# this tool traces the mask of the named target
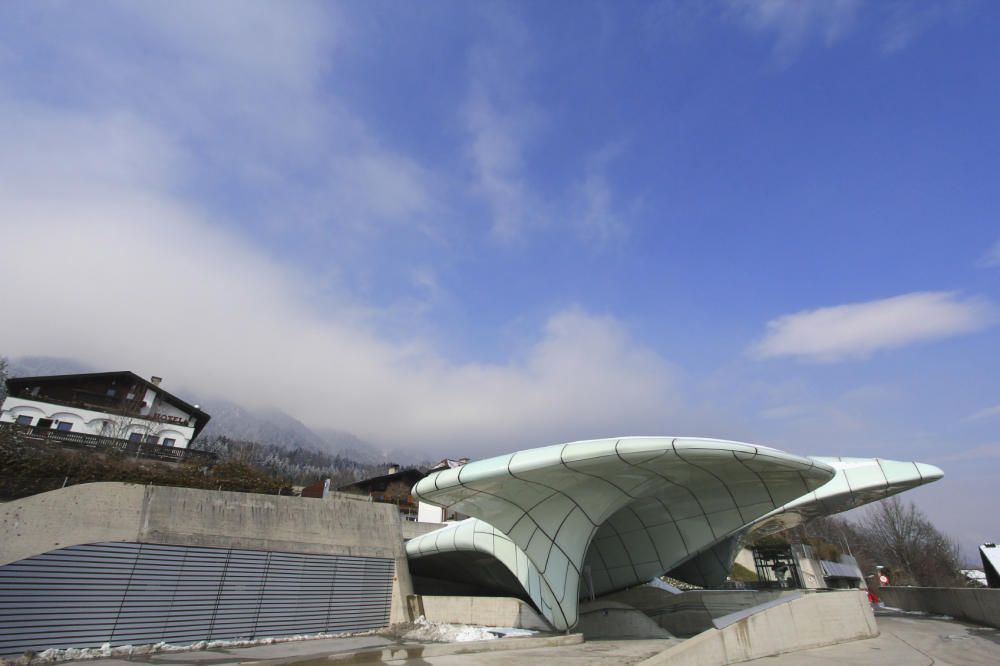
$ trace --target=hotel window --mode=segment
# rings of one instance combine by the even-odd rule
[[[168,447],[173,447],[175,443],[175,438],[164,438],[162,442],[162,445]]]
[[[23,415],[17,417],[16,422],[19,425],[31,425],[33,420],[31,416]]]
[[[62,431],[68,431],[72,430],[72,422],[61,421],[57,423],[56,429]]]
[[[142,433],[131,433],[128,438],[128,441],[138,443],[142,441]]]

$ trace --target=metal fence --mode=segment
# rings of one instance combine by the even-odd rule
[[[156,643],[185,644],[202,640],[245,639],[315,633],[360,631],[388,625],[394,561],[383,558],[311,555],[280,552],[126,543],[96,543],[59,549],[0,567],[0,656],[57,648]]]

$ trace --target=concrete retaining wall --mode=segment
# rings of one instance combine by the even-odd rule
[[[444,596],[413,595],[409,601],[412,616],[422,615],[430,622],[479,625],[497,627],[511,627],[547,631],[551,631],[551,627],[537,613],[532,607],[520,599],[500,597]]]
[[[881,600],[888,606],[914,611],[921,611],[933,614],[946,615],[971,622],[1000,629],[1000,589],[980,588],[927,588],[905,587],[885,587],[878,591]]]
[[[402,534],[404,541],[438,530],[446,525],[442,523],[425,523],[409,521],[402,521]]]
[[[791,593],[787,590],[697,590],[676,594],[647,585],[633,588],[604,597],[604,601],[616,601],[641,610],[660,627],[674,636],[691,637],[713,627],[714,619],[756,606]]]
[[[574,630],[583,634],[587,640],[606,639],[670,639],[675,637],[659,625],[642,611],[626,604],[605,599],[600,599],[581,603],[579,615],[580,619]]]
[[[325,500],[246,493],[102,482],[76,485],[0,505],[0,566],[67,546],[101,542],[127,542],[257,550],[330,555],[344,555],[390,558],[396,562],[393,589],[392,622],[407,620],[405,598],[413,592],[402,539],[400,518],[395,506],[332,496]]]
[[[399,515],[393,505],[332,498],[324,501],[305,498],[105,482],[76,485],[0,505],[0,565],[67,546],[104,541],[114,541],[265,550],[317,554],[404,558]]]
[[[806,593],[799,597],[784,597],[747,610],[717,619],[716,626],[641,663],[645,666],[668,664],[672,666],[679,665],[730,664],[792,651],[806,649],[877,636],[878,632],[866,592],[852,590],[839,592]]]

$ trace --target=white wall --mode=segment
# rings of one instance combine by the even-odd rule
[[[24,415],[33,417],[32,425],[37,425],[38,417],[72,422],[72,432],[101,435],[103,426],[106,421],[121,418],[105,413],[74,407],[52,404],[40,401],[14,397],[8,397],[3,403],[0,413],[0,422],[16,422],[18,416]],[[165,437],[176,439],[174,448],[187,448],[194,435],[194,430],[191,426],[133,418],[125,437],[135,433],[156,435],[160,440]]]
[[[431,523],[442,523],[444,520],[444,509],[424,502],[418,502],[418,522]]]

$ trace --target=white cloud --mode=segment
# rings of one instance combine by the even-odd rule
[[[1000,416],[1000,405],[981,409],[965,418],[964,421],[974,421],[993,417]]]
[[[485,203],[489,211],[492,235],[506,244],[522,241],[533,231],[549,225],[560,225],[585,243],[598,247],[627,235],[627,210],[623,210],[612,179],[608,176],[609,166],[626,152],[623,142],[612,142],[581,155],[578,168],[569,156],[570,186],[563,191],[553,187],[548,193],[532,184],[531,155],[549,121],[545,111],[536,104],[529,93],[527,82],[535,66],[532,34],[516,15],[494,7],[484,10],[489,27],[485,36],[471,49],[468,62],[469,85],[462,111],[462,119],[467,138],[466,151],[473,177],[473,190]]]
[[[251,5],[174,5],[164,8],[127,3],[99,16],[88,11],[39,38],[53,60],[52,83],[63,97],[57,106],[23,80],[0,90],[0,234],[9,251],[0,264],[0,284],[19,324],[5,326],[0,354],[70,356],[100,367],[166,376],[169,387],[220,395],[251,406],[276,406],[308,423],[348,431],[381,444],[463,453],[506,450],[578,437],[665,431],[677,400],[671,366],[631,338],[619,321],[571,308],[554,311],[520,352],[488,363],[453,358],[421,334],[425,308],[401,298],[391,313],[365,302],[333,278],[279,259],[245,233],[244,211],[289,232],[272,236],[290,244],[313,224],[347,251],[332,255],[325,270],[336,275],[358,232],[387,220],[418,224],[437,211],[437,176],[413,158],[393,150],[341,100],[325,96],[319,84],[345,32],[338,20],[316,5]],[[513,209],[515,226],[536,215],[538,206],[522,182],[524,128],[532,124],[517,83],[504,83],[505,52],[485,52],[475,67],[490,80],[467,109],[482,186],[500,214]],[[422,262],[398,269],[427,302],[448,297],[433,270]],[[225,216],[216,214],[206,190],[226,192]],[[143,43],[137,52],[127,34]],[[339,214],[335,225],[323,213]]]
[[[571,216],[577,233],[581,238],[599,246],[624,239],[627,235],[629,230],[628,220],[631,210],[623,209],[608,174],[609,169],[614,161],[623,155],[626,146],[621,142],[614,142],[592,153],[586,161],[585,174],[576,187],[578,203],[577,209]],[[633,210],[637,204],[633,203]]]
[[[386,445],[473,454],[513,449],[588,436],[664,432],[678,402],[671,367],[653,352],[636,343],[618,321],[573,308],[553,313],[526,352],[500,362],[482,363],[450,359],[433,344],[415,334],[379,332],[363,303],[345,297],[334,299],[312,284],[310,276],[273,260],[173,193],[172,183],[187,160],[157,128],[129,118],[30,109],[5,110],[1,137],[7,149],[0,156],[0,236],[10,249],[0,267],[8,314],[2,353],[12,356],[43,354],[74,357],[107,369],[123,368],[167,377],[168,388],[186,387],[251,405],[278,407],[308,423],[337,428]],[[435,285],[432,273],[422,272],[415,278],[430,289]],[[50,142],[38,151],[39,136]]]
[[[943,21],[961,19],[972,7],[973,3],[954,2],[947,0],[923,0],[919,2],[896,3],[887,6],[882,38],[882,50],[887,53],[894,53],[905,49],[920,36],[936,24]]]
[[[948,337],[985,328],[995,320],[995,311],[991,304],[981,299],[959,297],[955,292],[916,292],[885,299],[823,308],[786,315],[768,322],[766,336],[750,350],[757,358],[786,356],[822,362],[830,362],[853,358],[865,358],[875,351],[900,347],[919,342]]]
[[[513,13],[493,5],[482,10],[488,30],[470,51],[467,65],[469,85],[462,111],[462,119],[467,136],[466,152],[472,165],[475,191],[486,202],[491,214],[491,228],[494,236],[503,241],[519,240],[531,228],[543,222],[540,199],[533,192],[524,178],[525,154],[543,122],[543,113],[530,100],[525,90],[525,80],[532,65],[532,45],[527,28]]]
[[[904,50],[921,35],[942,21],[961,19],[970,11],[971,3],[959,3],[942,0],[923,0],[919,2],[865,3],[860,0],[733,0],[726,5],[725,16],[750,32],[767,35],[774,40],[773,53],[780,64],[788,64],[809,43],[818,42],[830,47],[865,27],[873,27],[880,34],[881,50],[887,54]]]
[[[810,39],[818,38],[828,46],[840,40],[852,27],[862,6],[859,0],[836,0],[805,2],[798,0],[738,0],[727,5],[730,18],[749,30],[772,35],[775,41],[774,52],[777,59],[788,62]]]
[[[209,192],[221,192],[241,204],[240,214],[229,221],[247,228],[303,234],[335,251],[346,245],[344,237],[409,226],[420,234],[437,233],[441,178],[410,155],[386,146],[371,123],[352,108],[351,101],[334,93],[330,78],[339,58],[353,46],[349,20],[336,5],[308,2],[289,4],[231,1],[207,3],[183,1],[159,4],[118,2],[78,11],[72,5],[24,11],[39,13],[25,22],[46,26],[32,37],[46,57],[45,84],[58,92],[61,107],[138,118],[159,130],[178,151],[191,155],[178,184]],[[0,76],[19,83],[0,90],[9,99],[51,99],[24,70],[27,57],[0,62]]]
[[[517,240],[526,230],[542,221],[537,212],[540,205],[522,177],[524,138],[528,132],[527,119],[512,112],[504,113],[498,110],[485,91],[476,89],[470,96],[466,104],[464,115],[469,139],[467,150],[473,165],[476,191],[487,202],[492,216],[492,232],[498,238],[505,241]]]
[[[1000,241],[997,241],[986,254],[981,257],[977,263],[977,266],[983,268],[991,268],[1000,266]]]
[[[952,462],[1000,459],[1000,443],[992,443],[978,446],[952,454],[934,459],[934,462]]]

